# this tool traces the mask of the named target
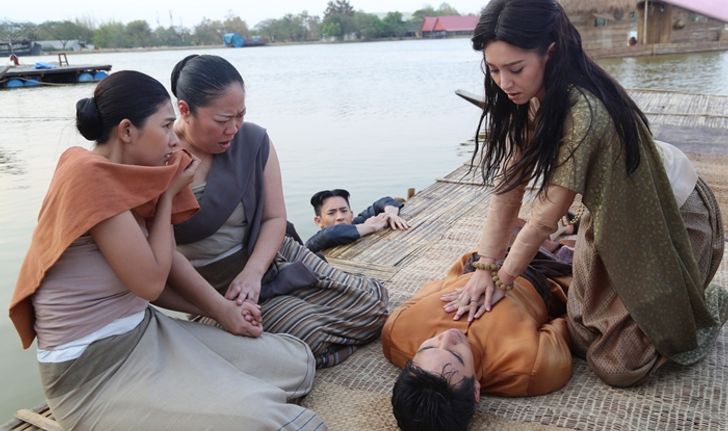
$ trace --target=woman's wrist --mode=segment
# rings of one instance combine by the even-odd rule
[[[159,208],[163,205],[167,205],[171,208],[174,196],[169,191],[165,191],[160,197],[157,203],[157,208]]]
[[[502,267],[498,270],[498,271],[497,275],[502,282],[509,285],[512,285],[516,278],[517,277],[510,274]]]
[[[476,253],[474,257],[476,262],[481,263],[486,265],[493,264],[497,263],[497,259],[483,255],[479,253]]]
[[[263,269],[253,263],[249,261],[239,275],[239,276],[244,277],[251,277],[261,280],[267,269]]]
[[[502,266],[494,262],[490,263],[484,263],[481,261],[474,262],[472,266],[477,270],[481,270],[490,275],[494,285],[498,289],[506,291],[513,288],[513,278],[500,268]]]

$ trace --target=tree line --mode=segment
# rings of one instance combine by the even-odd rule
[[[46,21],[40,24],[6,21],[0,22],[0,41],[25,39],[32,40],[59,40],[65,49],[69,41],[91,44],[98,48],[119,48],[192,46],[221,44],[224,33],[236,32],[245,37],[260,36],[271,42],[295,42],[327,40],[370,40],[392,38],[414,37],[419,30],[424,16],[460,15],[456,9],[443,2],[437,9],[429,6],[415,11],[409,19],[405,20],[400,12],[389,12],[382,19],[378,15],[355,10],[348,0],[331,0],[322,16],[310,15],[305,11],[296,15],[288,14],[278,19],[269,19],[261,22],[251,29],[242,18],[230,12],[224,20],[214,20],[206,18],[191,28],[171,25],[166,27],[159,25],[153,29],[146,20],[135,20],[125,24],[113,21],[97,25],[89,20]]]

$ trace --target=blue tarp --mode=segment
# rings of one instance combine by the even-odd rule
[[[228,47],[236,47],[236,48],[245,46],[245,42],[246,42],[245,38],[238,33],[226,33],[223,37],[224,44]]]
[[[58,67],[54,65],[49,63],[41,62],[36,62],[34,67],[36,68],[34,69],[52,69]]]

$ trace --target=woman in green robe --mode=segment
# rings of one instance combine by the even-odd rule
[[[558,221],[579,195],[581,222],[574,257],[573,282],[568,293],[567,313],[573,351],[584,358],[601,379],[612,386],[638,385],[668,359],[681,364],[692,364],[707,354],[728,315],[728,291],[710,283],[723,254],[723,231],[719,210],[713,194],[695,172],[687,158],[677,148],[654,141],[647,119],[621,86],[583,52],[580,35],[555,0],[492,0],[482,13],[472,39],[474,48],[484,54],[485,106],[480,125],[485,121],[489,132],[482,149],[481,166],[484,179],[496,184],[479,247],[480,268],[462,291],[443,297],[446,311],[475,320],[502,298],[512,282],[525,268],[545,238],[556,230]],[[506,256],[510,233],[528,183],[534,181],[538,189],[530,220],[518,234]]]

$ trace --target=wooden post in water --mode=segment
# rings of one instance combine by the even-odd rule
[[[647,26],[648,20],[649,4],[649,0],[645,0],[644,5],[644,12],[643,33],[643,44],[647,44]]]
[[[408,188],[407,193],[407,201],[415,195],[415,188]]]

